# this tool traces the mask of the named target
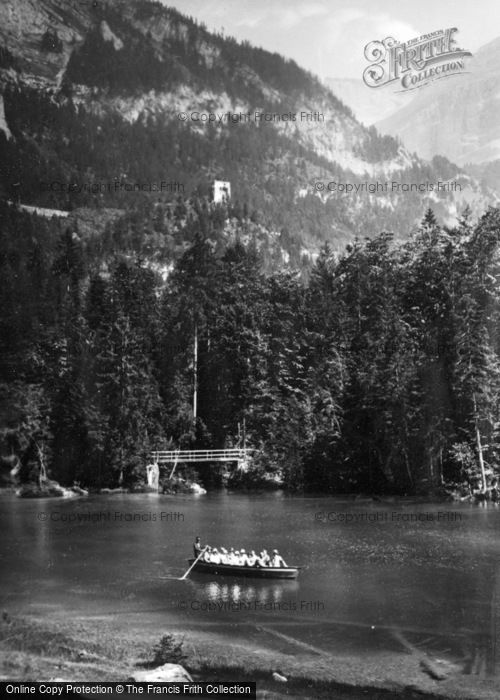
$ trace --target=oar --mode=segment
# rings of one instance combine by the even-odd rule
[[[203,550],[202,550],[193,563],[185,573],[179,580],[185,580],[188,575],[190,572],[194,567],[200,558],[204,553],[208,547],[208,545],[207,544]]]
[[[163,576],[159,577],[160,579],[165,580],[174,580],[181,581],[185,580],[188,575],[198,561],[202,555],[206,550],[207,550],[208,546],[207,544],[204,549],[203,549],[183,576],[179,578],[180,577],[168,576]]]

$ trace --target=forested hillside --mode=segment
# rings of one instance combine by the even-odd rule
[[[155,204],[172,207],[180,195],[185,201],[208,197],[214,178],[230,181],[233,208],[249,214],[270,236],[282,235],[283,260],[291,256],[294,266],[300,263],[299,249],[315,255],[325,241],[339,251],[354,236],[374,235],[381,230],[391,230],[397,238],[405,238],[418,222],[427,206],[431,205],[439,221],[451,224],[467,202],[477,215],[496,199],[487,188],[441,157],[427,163],[407,151],[400,142],[359,125],[348,108],[313,75],[283,57],[207,30],[204,26],[159,3],[101,1],[96,7],[43,0],[35,7],[26,0],[18,0],[25,15],[21,29],[0,7],[0,78],[5,125],[0,131],[0,196],[20,203],[73,211],[85,206],[98,209],[108,207],[141,213]],[[341,193],[328,188],[330,182],[358,185],[384,181],[424,187],[423,191],[397,188],[375,193],[364,190]],[[439,180],[459,183],[456,191],[435,188]],[[304,121],[300,114],[321,114],[319,121]],[[222,121],[202,121],[200,115],[223,116]],[[234,114],[253,117],[239,122],[227,117]],[[270,116],[271,121],[253,119],[256,112]],[[294,120],[280,118],[292,113]]]
[[[219,250],[208,237],[198,233],[165,282],[138,256],[116,255],[106,270],[100,268],[92,244],[60,224],[33,218],[4,205],[0,212],[2,282],[0,303],[3,311],[1,409],[4,426],[2,454],[19,455],[25,480],[38,466],[40,452],[57,480],[93,487],[143,483],[148,450],[170,446],[218,448],[238,442],[238,422],[246,422],[248,444],[257,450],[254,462],[256,473],[281,473],[287,488],[339,492],[368,491],[425,492],[445,481],[458,482],[477,474],[478,447],[482,449],[487,469],[496,465],[499,416],[500,212],[492,209],[474,226],[466,213],[455,229],[440,228],[429,210],[416,234],[403,244],[394,244],[390,233],[353,242],[339,259],[324,247],[306,284],[290,269],[265,275],[256,247],[235,244]],[[192,423],[193,345],[195,332],[198,338],[198,420]],[[216,210],[206,220],[216,227]]]
[[[237,444],[238,426],[245,424],[248,445],[255,450],[253,484],[266,473],[292,490],[415,492],[471,477],[482,454],[487,468],[495,466],[498,417],[498,210],[486,206],[497,201],[489,189],[440,155],[425,163],[392,138],[362,126],[351,113],[317,78],[284,57],[216,33],[162,4],[132,0],[81,4],[52,0],[0,5],[0,452],[5,475],[19,462],[21,479],[28,482],[43,464],[59,482],[96,488],[143,484],[149,450],[173,447],[219,448]],[[214,202],[211,190],[215,178],[231,182],[229,201]],[[198,417],[193,418],[194,338],[198,340]],[[53,217],[31,214],[33,205],[59,211]],[[223,115],[221,120],[200,120],[200,115]],[[255,120],[256,111],[272,118]]]

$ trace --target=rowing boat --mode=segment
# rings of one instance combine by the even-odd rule
[[[291,579],[297,578],[299,571],[299,567],[254,567],[241,565],[219,564],[199,560],[193,567],[194,572],[201,573],[232,576],[240,576],[258,578]],[[188,560],[191,567],[194,563],[195,559],[193,558]]]

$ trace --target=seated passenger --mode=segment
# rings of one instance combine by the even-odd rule
[[[211,547],[207,545],[206,549],[203,555],[202,554],[201,560],[206,562],[209,563],[211,562]]]
[[[250,565],[249,564],[248,561],[248,556],[245,549],[241,549],[240,552],[241,565],[246,566]]]
[[[266,566],[262,557],[262,555],[259,555],[255,554],[255,559],[254,566],[257,567],[261,568],[265,566]]]
[[[237,549],[234,554],[234,564],[240,566],[242,565],[242,557],[239,551]]]
[[[220,554],[220,563],[223,564],[228,564],[229,562],[228,558],[228,554],[227,550],[223,547],[221,547]]]
[[[228,562],[230,565],[234,565],[236,564],[236,560],[234,548],[231,547],[228,556]]]
[[[247,557],[247,562],[248,566],[252,566],[253,567],[257,566],[258,558],[254,550],[251,550],[250,554]]]
[[[274,549],[276,550],[273,550],[273,557],[272,555],[270,566],[275,568],[286,567],[287,567],[287,565],[283,558],[280,556],[278,550]]]
[[[220,564],[221,562],[221,557],[217,549],[218,548],[213,548],[211,554],[211,562],[215,564]]]
[[[268,554],[266,549],[265,549],[260,553],[260,557],[261,565],[264,566],[269,566],[270,564],[270,558]]]

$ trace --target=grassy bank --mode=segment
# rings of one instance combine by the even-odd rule
[[[440,698],[494,699],[498,697],[498,686],[491,680],[461,675],[451,675],[440,682],[424,672],[420,657],[407,653],[382,652],[371,658],[343,655],[340,659],[323,651],[318,647],[298,642],[269,630],[250,626],[229,645],[220,635],[204,630],[173,631],[173,639],[182,642],[182,650],[186,657],[183,663],[196,681],[257,681],[259,698],[335,698],[339,700],[358,698],[381,700]],[[72,620],[11,617],[4,612],[0,627],[1,660],[0,677],[5,680],[123,681],[152,663],[159,638],[145,627],[129,625],[124,629],[115,622],[101,618]],[[278,671],[289,680],[285,683],[273,680],[273,671]]]

